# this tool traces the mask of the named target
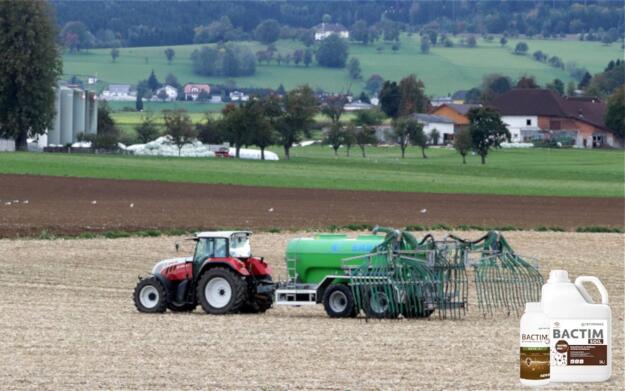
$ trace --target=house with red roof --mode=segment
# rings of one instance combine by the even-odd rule
[[[606,104],[597,97],[563,97],[550,89],[513,89],[495,99],[490,105],[499,111],[511,134],[513,142],[530,142],[537,139],[565,137],[571,139],[573,144],[578,147],[591,148],[610,147],[623,148],[623,140],[613,131],[605,125],[604,117],[607,109]]]

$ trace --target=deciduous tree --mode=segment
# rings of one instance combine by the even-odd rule
[[[193,125],[190,117],[186,111],[181,109],[175,110],[167,110],[163,111],[164,115],[164,118],[166,134],[170,136],[172,143],[178,148],[179,156],[180,156],[182,147],[192,141],[197,135],[196,130]]]
[[[169,64],[172,62],[174,57],[175,57],[175,53],[174,49],[170,48],[168,48],[164,50],[164,53]]]
[[[0,1],[0,83],[0,137],[10,137],[15,139],[17,150],[27,150],[27,138],[44,133],[52,124],[55,114],[54,104],[57,81],[62,72],[62,63],[55,39],[56,29],[51,6],[45,1]]]
[[[277,129],[279,136],[279,140],[284,149],[286,159],[290,159],[290,150],[293,144],[298,141],[302,133],[309,134],[310,127],[314,122],[314,117],[318,110],[318,104],[317,99],[313,91],[308,85],[304,85],[289,91],[284,100],[284,112],[277,124]]]
[[[112,60],[112,62],[116,62],[116,59],[119,57],[120,53],[119,49],[117,48],[112,48],[110,53]]]
[[[605,120],[606,126],[614,131],[623,139],[625,138],[625,85],[617,89],[609,98],[607,102],[607,110],[605,116]]]
[[[339,124],[340,118],[344,112],[344,107],[347,102],[347,97],[341,94],[338,95],[326,97],[324,102],[321,106],[321,113],[329,117],[333,124]]]
[[[363,158],[366,158],[366,145],[373,145],[377,144],[377,139],[375,129],[373,126],[365,125],[356,129],[355,136],[355,140],[361,150]]]
[[[142,118],[142,122],[135,127],[137,135],[138,140],[142,143],[147,143],[155,139],[159,136],[160,132],[158,125],[156,123],[154,116],[150,111]]]
[[[501,142],[510,139],[510,133],[501,119],[499,114],[495,109],[488,107],[477,107],[470,110],[467,115],[470,121],[470,130],[472,141],[472,148],[480,155],[482,164],[485,164],[487,156],[491,148],[500,146]]]
[[[326,67],[341,68],[345,67],[348,55],[348,46],[346,42],[336,34],[333,34],[321,41],[321,43],[316,53],[317,64]]]
[[[472,148],[472,140],[469,128],[462,128],[455,136],[454,143],[454,147],[458,153],[462,156],[463,164],[466,164],[466,156]]]
[[[344,132],[342,128],[340,123],[332,123],[326,133],[323,141],[325,145],[330,145],[334,151],[335,156],[338,156],[338,150],[344,142]]]

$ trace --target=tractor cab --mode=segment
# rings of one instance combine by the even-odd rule
[[[248,231],[218,231],[214,232],[200,232],[190,239],[196,241],[196,246],[193,258],[193,263],[201,263],[208,258],[226,258],[231,257],[243,260],[251,257],[251,251],[250,238],[252,233]]]

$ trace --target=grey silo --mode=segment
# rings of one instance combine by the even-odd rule
[[[57,145],[61,143],[61,117],[60,113],[61,107],[61,88],[55,88],[55,115],[53,124],[52,128],[48,130],[48,145]]]
[[[73,142],[73,124],[74,120],[73,115],[74,90],[64,87],[61,88],[60,111],[60,144],[64,145]]]
[[[97,119],[98,103],[96,95],[94,91],[87,91],[87,104],[86,113],[88,120],[86,123],[86,132],[88,133],[97,134]]]
[[[73,131],[72,129],[73,137],[74,142],[77,138],[78,134],[85,133],[86,129],[85,122],[85,116],[86,106],[85,91],[76,89],[73,96]]]

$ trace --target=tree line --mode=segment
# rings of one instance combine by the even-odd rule
[[[300,1],[234,2],[159,2],[157,8],[150,2],[56,0],[52,2],[61,27],[70,22],[82,22],[91,37],[81,43],[101,47],[112,47],[106,45],[135,46],[176,45],[193,43],[194,39],[227,41],[256,39],[267,40],[277,36],[291,37],[321,22],[325,15],[330,15],[335,23],[341,23],[365,40],[371,40],[372,34],[364,26],[375,26],[373,33],[391,40],[398,30],[407,31],[425,27],[450,34],[515,34],[552,36],[563,34],[583,34],[585,39],[606,39],[623,36],[622,14],[623,3],[596,0],[574,1],[495,1],[463,2],[453,0],[400,2],[376,1],[322,2]]]

